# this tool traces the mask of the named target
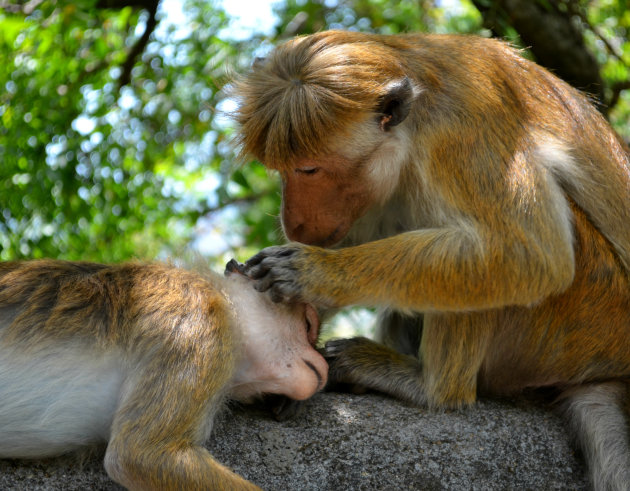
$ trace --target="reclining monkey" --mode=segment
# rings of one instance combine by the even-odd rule
[[[214,460],[202,445],[211,431],[213,418],[227,397],[245,402],[262,393],[282,394],[295,399],[307,399],[327,383],[327,364],[313,347],[319,326],[318,315],[309,304],[279,305],[252,289],[252,282],[237,271],[241,268],[234,260],[227,264],[225,279],[208,271],[200,274],[161,264],[102,265],[89,263],[40,260],[35,261],[0,263],[0,458],[37,458],[62,454],[97,442],[108,441],[104,468],[112,479],[132,490],[258,489]]]

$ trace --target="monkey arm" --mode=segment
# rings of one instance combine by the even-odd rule
[[[223,404],[235,369],[235,350],[226,318],[226,306],[217,294],[200,295],[194,284],[172,283],[189,289],[189,295],[155,296],[134,311],[136,324],[128,335],[131,354],[140,357],[121,388],[120,402],[114,416],[105,458],[105,467],[110,477],[132,490],[177,489],[260,489],[216,461],[202,445],[212,428],[214,417]],[[157,309],[152,301],[159,302]]]
[[[246,263],[248,274],[257,279],[257,290],[270,290],[275,302],[300,299],[332,307],[341,307],[354,304],[384,306],[405,310],[426,311],[460,311],[491,308],[507,305],[527,305],[567,288],[573,279],[574,261],[569,210],[543,204],[520,216],[514,212],[510,221],[503,220],[496,209],[468,222],[478,224],[416,230],[380,240],[337,250],[326,249],[294,243],[265,249]]]
[[[207,372],[193,361],[184,366],[168,365],[168,355],[161,354],[137,377],[127,381],[123,390],[123,399],[114,419],[105,459],[106,470],[113,479],[132,490],[175,489],[224,489],[259,490],[257,486],[247,481],[216,461],[202,444],[210,429],[214,414],[223,403],[224,395],[220,389],[230,368],[229,363],[213,365]]]
[[[328,341],[322,350],[330,367],[328,387],[334,388],[335,384],[356,384],[362,387],[385,393],[418,406],[424,406],[427,402],[427,396],[424,386],[421,362],[414,356],[401,354],[390,348],[363,337],[358,337],[349,339],[339,339]]]
[[[106,467],[111,476],[130,490],[212,489],[230,489],[248,491],[260,490],[260,488],[242,478],[215,460],[206,449],[199,445],[183,445],[178,442],[163,442],[167,445],[162,452],[129,454],[125,445],[136,445],[140,442],[118,440],[115,447],[109,445],[106,460]],[[114,454],[114,448],[121,452]],[[122,463],[125,467],[117,465]],[[150,442],[151,446],[156,443]]]

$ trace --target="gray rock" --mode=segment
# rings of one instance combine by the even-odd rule
[[[378,395],[319,394],[311,400],[298,418],[278,423],[262,411],[251,408],[233,408],[222,416],[207,446],[217,459],[266,490],[385,490],[404,489],[439,490],[517,490],[588,489],[582,458],[575,455],[561,420],[546,405],[529,401],[480,401],[475,407],[460,411],[436,412],[415,408]],[[94,456],[81,465],[71,457],[32,462],[0,461],[0,489],[57,490],[120,489],[107,478],[99,457]]]

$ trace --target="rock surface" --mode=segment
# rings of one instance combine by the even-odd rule
[[[406,489],[423,490],[588,489],[583,462],[573,451],[561,420],[548,407],[530,402],[481,401],[472,409],[442,413],[414,408],[378,395],[321,394],[310,400],[299,418],[280,423],[270,418],[266,413],[252,408],[232,409],[221,418],[207,446],[217,459],[266,490],[357,490]],[[81,464],[69,457],[43,461],[27,462],[0,460],[0,490],[109,490],[122,489],[109,480],[102,466],[101,457],[94,457]]]

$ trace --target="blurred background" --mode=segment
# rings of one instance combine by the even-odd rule
[[[280,196],[277,178],[255,162],[235,165],[229,113],[235,104],[221,91],[235,74],[247,69],[255,56],[264,56],[274,44],[291,36],[336,28],[382,33],[421,32],[458,32],[500,37],[526,49],[525,54],[575,86],[588,92],[623,138],[630,139],[630,13],[626,0],[288,0],[284,1],[138,0],[19,1],[0,0],[0,260],[47,257],[104,261],[176,257],[191,249],[211,258],[219,267],[233,255],[242,261],[261,248],[283,241],[278,218]]]

